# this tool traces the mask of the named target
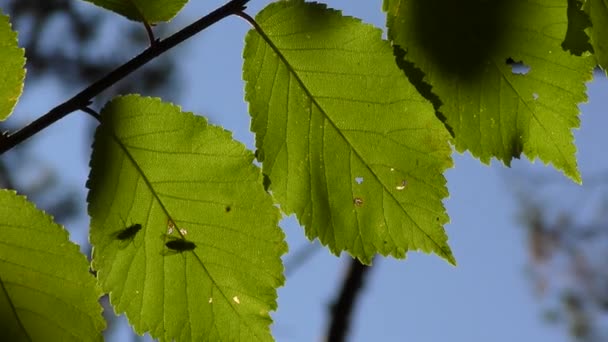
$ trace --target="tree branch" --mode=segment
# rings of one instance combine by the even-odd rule
[[[365,278],[369,273],[371,266],[367,266],[360,263],[357,259],[353,259],[350,264],[347,274],[344,280],[342,288],[338,297],[333,303],[330,308],[331,319],[326,341],[339,342],[345,341],[347,335],[350,327],[350,323],[351,315],[355,305],[358,296],[363,288]]]
[[[153,44],[140,54],[111,72],[65,102],[52,109],[41,117],[15,133],[7,136],[0,141],[0,155],[67,115],[75,111],[86,107],[91,99],[155,58],[210,26],[231,15],[242,12],[246,8],[245,5],[251,0],[232,0],[224,5],[165,39]]]

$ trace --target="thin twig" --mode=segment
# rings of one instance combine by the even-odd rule
[[[186,27],[165,39],[153,44],[140,54],[111,72],[65,102],[52,109],[47,113],[20,130],[8,136],[0,142],[0,155],[44,129],[68,114],[78,110],[87,106],[90,100],[153,59],[205,29],[223,19],[229,16],[243,11],[246,4],[251,0],[232,0],[212,12]]]
[[[350,263],[348,271],[343,283],[342,288],[338,296],[331,306],[330,311],[331,319],[326,341],[331,342],[340,342],[344,341],[349,331],[351,318],[352,313],[357,299],[360,294],[364,284],[365,278],[369,273],[371,266],[366,266],[360,263],[357,259],[353,259]]]

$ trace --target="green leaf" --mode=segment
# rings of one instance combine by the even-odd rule
[[[92,219],[90,240],[94,247],[93,264],[104,290],[109,292],[111,302],[119,314],[125,312],[138,334],[147,331],[159,340],[226,341],[271,341],[269,310],[276,310],[276,288],[284,284],[283,269],[280,257],[287,250],[282,231],[277,226],[280,215],[271,198],[263,189],[261,171],[252,164],[253,154],[231,138],[230,133],[218,127],[209,125],[204,118],[181,112],[179,108],[156,99],[128,96],[115,98],[101,111],[102,123],[96,132],[89,182],[89,213]]]
[[[25,71],[24,67],[25,63],[24,50],[18,46],[17,37],[17,33],[12,30],[8,15],[4,15],[0,8],[0,69],[3,73],[0,77],[0,121],[6,120],[12,112],[19,98],[22,93],[25,76]]]
[[[131,20],[141,22],[145,22],[149,24],[155,24],[159,22],[165,22],[169,21],[176,16],[179,11],[184,7],[188,0],[84,0],[122,15]]]
[[[591,38],[591,42],[598,62],[608,76],[608,0],[586,0],[583,8],[590,18],[592,23],[592,27],[588,28],[587,32]]]
[[[338,11],[327,9],[324,5],[299,1],[282,1],[271,4],[255,17],[266,37],[253,30],[247,34],[244,55],[244,78],[246,82],[246,95],[252,117],[252,130],[256,133],[257,157],[263,164],[263,171],[271,180],[270,189],[286,213],[295,213],[310,239],[317,238],[335,254],[344,250],[368,264],[376,253],[403,258],[408,250],[432,251],[454,263],[443,227],[448,220],[442,201],[448,194],[442,172],[452,165],[448,132],[434,116],[432,105],[421,97],[396,66],[390,45],[381,39],[381,31],[356,19],[342,16]]]
[[[590,56],[576,57],[562,50],[561,43],[566,36],[567,24],[567,2],[512,0],[495,1],[475,0],[460,1],[434,0],[423,1],[385,0],[384,4],[387,15],[388,37],[407,52],[405,58],[426,73],[425,81],[430,84],[443,103],[440,109],[446,124],[455,133],[455,144],[458,151],[468,150],[486,164],[493,156],[509,165],[512,158],[518,158],[522,152],[530,159],[540,158],[543,162],[552,164],[577,182],[581,181],[575,158],[576,151],[571,130],[579,126],[578,103],[586,101],[585,84],[592,76],[593,61]],[[510,61],[520,62],[531,68],[524,74],[512,72]]]
[[[80,252],[78,246],[68,240],[68,233],[60,226],[24,198],[9,190],[0,190],[0,330],[4,341],[102,341],[101,332],[105,326],[98,300],[101,293],[89,271],[89,266],[85,256]]]

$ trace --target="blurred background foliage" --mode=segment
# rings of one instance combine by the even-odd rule
[[[526,239],[528,247],[528,264],[526,273],[539,304],[541,316],[547,322],[558,326],[571,336],[573,341],[599,342],[608,340],[608,191],[608,173],[598,173],[585,178],[584,186],[579,186],[542,174],[522,174],[516,182],[515,195],[519,200],[521,211],[521,222],[526,231]]]

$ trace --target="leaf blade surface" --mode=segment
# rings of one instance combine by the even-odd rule
[[[276,309],[276,288],[284,283],[280,256],[287,251],[282,232],[277,226],[279,215],[268,194],[263,190],[261,172],[252,163],[253,155],[221,128],[208,125],[204,118],[181,112],[179,108],[156,99],[127,96],[112,100],[102,111],[102,123],[96,134],[89,187],[89,212],[92,218],[91,241],[94,247],[93,265],[117,312],[126,314],[138,333],[148,332],[161,340],[244,340],[263,341],[271,339],[268,327],[271,321],[269,311]],[[143,227],[126,243],[116,237],[135,223]]]
[[[420,96],[395,65],[390,46],[382,40],[380,31],[353,18],[344,17],[320,4],[291,1],[271,4],[256,16],[256,22],[263,28],[264,36],[252,30],[247,36],[244,54],[244,77],[252,121],[252,129],[256,134],[257,155],[271,181],[270,189],[286,214],[295,213],[310,239],[317,238],[334,253],[345,251],[367,263],[378,253],[403,258],[408,250],[432,251],[454,264],[443,226],[449,220],[441,201],[448,194],[442,172],[452,165],[447,132],[434,117],[432,106]]]
[[[89,264],[77,245],[69,241],[67,231],[53,221],[51,217],[36,208],[30,201],[10,190],[0,190],[0,270],[0,329],[4,339],[14,341],[101,341],[105,322],[101,314],[102,308],[98,301],[101,293],[89,271]]]
[[[24,49],[19,48],[17,40],[17,33],[12,30],[9,17],[3,14],[0,9],[0,49],[2,52],[0,55],[0,70],[2,70],[2,75],[0,79],[0,121],[6,120],[12,112],[18,100],[22,93],[25,76],[25,60]]]
[[[593,61],[589,56],[578,57],[562,50],[561,45],[567,33],[567,3],[557,4],[551,1],[504,1],[488,2],[472,0],[457,3],[440,0],[421,2],[402,0],[385,0],[390,41],[407,51],[405,58],[423,71],[434,92],[442,100],[441,113],[446,119],[445,123],[455,132],[455,145],[458,151],[468,151],[487,164],[493,156],[508,165],[523,152],[531,160],[538,158],[545,163],[550,163],[576,182],[581,181],[575,157],[572,129],[580,127],[578,104],[587,100],[585,82],[591,80]],[[529,70],[517,69],[517,62],[522,62]],[[509,63],[515,62],[515,70]]]
[[[96,5],[119,14],[133,21],[145,22],[149,24],[155,24],[159,22],[167,22],[174,18],[189,0],[84,0]]]

